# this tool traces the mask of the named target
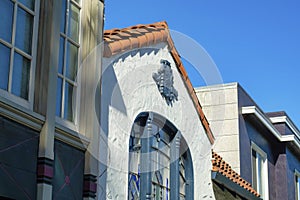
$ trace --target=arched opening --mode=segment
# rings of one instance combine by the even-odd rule
[[[180,132],[175,126],[166,119],[156,113],[149,112],[145,113],[142,113],[137,116],[132,127],[129,144],[129,162],[128,185],[128,199],[131,200],[142,199],[158,199],[173,200],[193,199],[193,170],[190,152],[187,144]]]

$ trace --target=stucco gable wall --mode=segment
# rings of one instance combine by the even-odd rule
[[[211,180],[211,145],[200,121],[192,101],[186,89],[183,81],[168,50],[167,44],[161,42],[160,44],[142,49],[126,52],[121,55],[116,55],[110,58],[104,58],[103,65],[104,72],[102,77],[101,122],[101,126],[104,131],[102,139],[103,147],[102,151],[108,150],[106,158],[101,158],[107,163],[106,184],[106,194],[113,199],[127,199],[128,171],[128,159],[129,137],[133,122],[137,115],[142,112],[149,111],[155,112],[163,116],[175,125],[181,132],[189,146],[193,161],[194,179],[194,199],[201,199],[205,196],[214,198]],[[160,59],[168,60],[171,64],[174,78],[174,86],[178,93],[178,101],[174,102],[172,106],[168,106],[160,94],[155,82],[152,77],[152,74],[157,72],[160,67]]]

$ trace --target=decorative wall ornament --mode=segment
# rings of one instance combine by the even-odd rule
[[[178,100],[178,94],[177,90],[173,87],[174,82],[173,79],[174,78],[172,72],[171,65],[169,61],[161,59],[163,60],[160,61],[161,65],[161,66],[157,73],[153,73],[153,75],[152,76],[156,83],[160,93],[166,101],[167,105],[171,105],[172,106],[174,102]]]

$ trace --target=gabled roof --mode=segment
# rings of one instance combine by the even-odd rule
[[[214,137],[211,130],[208,122],[204,114],[201,106],[190,80],[184,67],[181,61],[180,56],[174,46],[174,43],[172,39],[166,22],[158,22],[153,24],[143,25],[138,25],[122,29],[118,29],[106,30],[104,33],[104,50],[103,57],[109,57],[127,51],[160,43],[164,42],[168,44],[169,50],[174,60],[183,80],[192,100],[197,111],[199,117],[205,130],[211,144],[215,143],[214,142]]]
[[[248,196],[254,195],[256,197],[260,197],[260,196],[256,190],[252,188],[251,184],[249,183],[241,177],[238,173],[233,170],[232,169],[230,165],[223,160],[223,158],[216,153],[214,152],[212,152],[212,172],[215,172],[220,174],[224,176],[229,180],[240,186],[242,188],[249,192]],[[226,184],[225,187],[228,187],[229,185],[230,184]],[[246,194],[243,191],[239,193],[243,193]],[[233,190],[237,192],[237,189]]]

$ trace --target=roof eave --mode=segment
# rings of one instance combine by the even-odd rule
[[[228,189],[247,199],[256,200],[261,200],[263,199],[257,196],[252,193],[231,180],[222,174],[218,172],[212,171],[211,174],[212,180],[220,184],[221,184]]]

